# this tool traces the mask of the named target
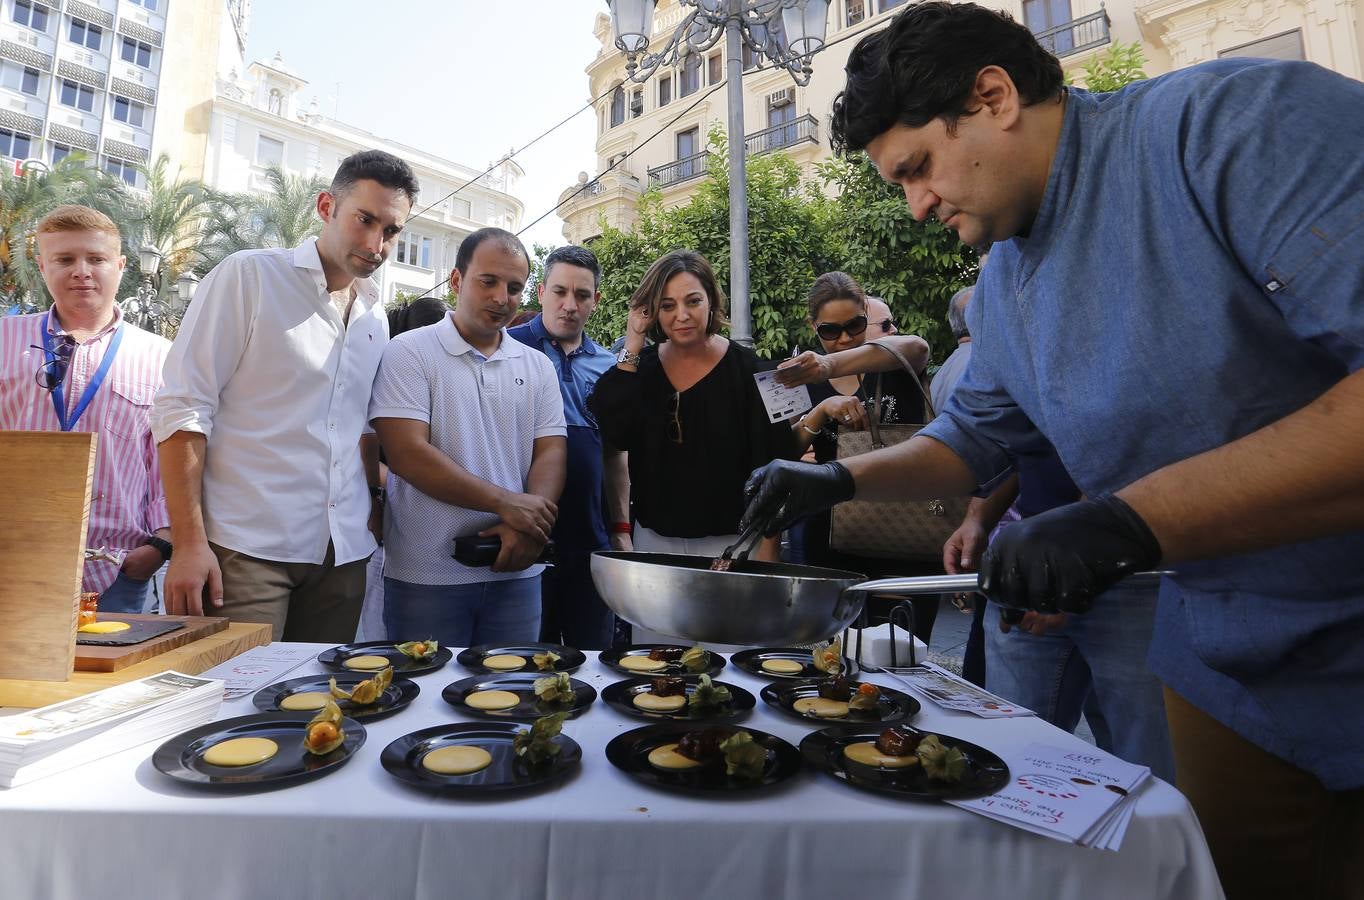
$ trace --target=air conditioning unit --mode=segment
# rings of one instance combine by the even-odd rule
[[[769,94],[768,99],[768,107],[779,107],[794,102],[794,88],[786,88]]]

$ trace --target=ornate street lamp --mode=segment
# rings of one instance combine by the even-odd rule
[[[181,318],[194,298],[199,282],[199,277],[191,270],[187,269],[178,276],[174,289],[177,300],[174,311],[177,319]]]
[[[732,337],[741,344],[752,345],[749,280],[748,216],[745,161],[746,154],[742,80],[744,47],[788,71],[798,86],[808,84],[812,70],[808,59],[824,45],[830,0],[678,0],[679,6],[692,9],[653,52],[649,52],[657,0],[608,0],[616,46],[625,56],[627,76],[634,82],[643,83],[661,67],[671,65],[690,52],[703,52],[725,39],[729,145],[729,184],[731,256],[730,311]]]
[[[137,326],[153,333],[165,335],[166,327],[179,320],[176,311],[168,304],[160,299],[155,282],[162,260],[162,255],[158,248],[149,243],[142,246],[138,252],[141,280],[134,296],[123,301],[125,315]]]

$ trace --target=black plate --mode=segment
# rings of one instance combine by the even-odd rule
[[[547,674],[535,668],[532,657],[536,654],[552,651],[561,657],[555,664],[554,671],[572,673],[586,661],[585,655],[579,650],[560,645],[545,643],[528,643],[516,645],[496,645],[488,644],[471,647],[461,651],[455,659],[458,664],[473,672],[503,674],[526,673]],[[520,670],[503,671],[486,668],[481,662],[484,657],[503,654],[522,656],[526,661],[525,666]]]
[[[342,724],[345,737],[342,746],[323,756],[308,754],[302,744],[305,726],[314,715],[302,713],[259,713],[208,723],[171,738],[158,747],[152,758],[153,766],[165,775],[184,783],[230,789],[258,789],[284,786],[324,775],[334,771],[356,753],[366,740],[365,727],[353,718],[344,718]],[[279,752],[270,760],[248,767],[222,767],[207,764],[201,756],[209,747],[226,740],[241,737],[259,737],[274,740],[279,746]]]
[[[851,710],[847,716],[835,719],[804,714],[796,711],[793,706],[797,700],[819,696],[818,687],[823,678],[806,681],[767,684],[759,694],[766,703],[794,717],[807,721],[834,724],[844,723],[858,725],[890,724],[903,721],[917,714],[921,708],[920,703],[910,695],[879,685],[880,693],[876,709],[868,711]],[[849,680],[848,685],[855,693],[860,682]]]
[[[713,677],[727,665],[724,656],[714,651],[709,651],[709,664],[706,669],[696,672],[685,669],[680,662],[667,664],[665,668],[652,672],[645,672],[626,668],[620,665],[620,660],[626,656],[647,656],[654,648],[675,649],[680,645],[660,644],[643,644],[624,647],[615,647],[602,651],[598,658],[601,663],[614,670],[631,677],[659,677],[666,676],[697,677],[703,673]]]
[[[489,723],[440,724],[403,736],[389,744],[381,753],[381,765],[393,776],[408,784],[425,790],[454,795],[478,795],[526,789],[544,785],[561,778],[581,763],[581,748],[573,739],[561,734],[554,739],[563,749],[546,766],[530,769],[515,757],[513,746],[514,734],[523,727],[512,723]],[[485,748],[493,757],[492,764],[479,772],[461,776],[440,775],[422,768],[420,761],[427,752],[451,745],[475,745]]]
[[[822,672],[814,667],[811,649],[793,648],[756,648],[737,652],[730,657],[733,664],[744,671],[762,678],[786,680],[802,680],[829,677],[828,673]],[[790,675],[770,672],[761,668],[762,662],[771,659],[791,659],[803,663],[804,667],[801,671]],[[857,673],[858,669],[855,661],[845,658],[843,675],[849,676]]]
[[[318,662],[336,672],[353,673],[360,670],[346,668],[342,663],[352,656],[374,655],[387,657],[394,669],[394,678],[414,677],[436,671],[443,667],[451,660],[453,653],[449,648],[443,646],[427,661],[418,661],[397,651],[394,641],[366,641],[336,646],[322,652],[317,658]],[[367,676],[376,674],[380,670],[367,671],[362,673]]]
[[[462,712],[482,718],[529,721],[542,716],[563,712],[570,720],[584,713],[597,696],[596,689],[578,679],[569,679],[574,691],[573,703],[567,705],[541,703],[534,693],[533,686],[536,680],[545,676],[540,673],[525,672],[496,675],[476,675],[447,685],[442,692],[442,699]],[[464,698],[470,693],[486,690],[501,690],[514,692],[522,699],[518,706],[503,710],[479,710],[464,704]]]
[[[128,630],[106,634],[98,634],[77,632],[77,643],[81,645],[96,646],[124,646],[137,644],[186,627],[183,622],[174,620],[149,621],[144,619],[133,620],[114,614],[99,614],[97,622],[124,622],[130,626]]]
[[[325,694],[329,692],[329,679],[335,677],[338,687],[348,690],[374,676],[355,673],[340,673],[336,675],[314,675],[287,680],[270,685],[257,692],[252,699],[255,707],[265,712],[286,712],[292,715],[301,713],[281,709],[279,703],[286,697],[295,693],[317,691]],[[363,705],[355,704],[348,700],[336,700],[343,714],[360,721],[370,721],[379,719],[405,709],[419,694],[420,690],[416,683],[406,679],[394,679],[375,703]]]
[[[606,754],[609,761],[630,776],[646,784],[674,791],[712,796],[730,794],[742,795],[778,784],[796,774],[801,768],[800,753],[788,743],[772,735],[745,727],[755,742],[769,749],[767,764],[761,779],[753,781],[727,776],[722,763],[691,770],[673,772],[657,769],[648,762],[648,753],[660,745],[677,741],[684,733],[706,726],[676,722],[665,722],[642,727],[620,734],[607,744]],[[742,730],[736,725],[732,730]]]
[[[992,794],[1009,782],[1009,768],[999,756],[979,746],[951,736],[937,733],[943,746],[958,747],[968,758],[968,773],[962,781],[950,784],[928,778],[919,765],[897,770],[888,770],[850,762],[843,754],[843,746],[853,742],[876,739],[882,729],[861,727],[833,727],[810,733],[800,742],[800,751],[806,763],[858,788],[908,799],[927,801],[967,799]]]
[[[603,702],[620,712],[634,717],[655,720],[669,720],[683,722],[702,722],[745,718],[757,704],[751,693],[736,685],[723,682],[712,682],[728,688],[732,696],[731,701],[716,707],[710,707],[702,711],[694,711],[689,705],[676,712],[664,712],[646,711],[634,705],[633,699],[636,695],[649,692],[652,687],[652,677],[640,677],[616,682],[604,688],[602,692]],[[687,697],[692,696],[698,683],[697,678],[686,681]]]

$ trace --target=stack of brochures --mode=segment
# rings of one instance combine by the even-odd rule
[[[0,787],[12,787],[104,757],[147,742],[162,739],[214,719],[223,697],[223,682],[169,671],[16,715],[0,718]]]

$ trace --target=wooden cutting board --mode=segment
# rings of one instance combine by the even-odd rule
[[[146,620],[157,621],[171,620],[183,622],[185,627],[131,646],[103,646],[77,645],[75,653],[75,670],[79,672],[115,672],[196,640],[221,631],[227,628],[229,620],[223,617],[167,617],[131,614],[119,614],[117,618],[132,621]]]

